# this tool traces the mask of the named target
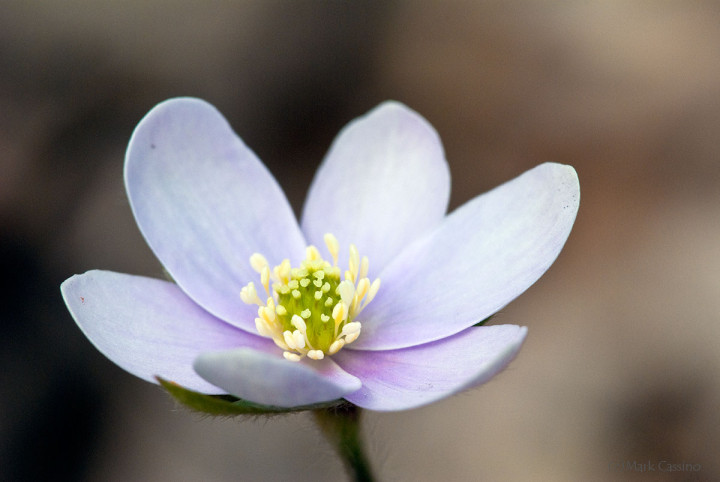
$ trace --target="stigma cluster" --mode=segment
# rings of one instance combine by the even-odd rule
[[[359,337],[362,325],[356,318],[376,295],[381,282],[377,278],[371,283],[367,277],[369,262],[366,256],[360,257],[355,245],[350,245],[348,267],[342,280],[338,262],[339,244],[334,235],[328,233],[323,237],[333,263],[326,261],[315,246],[307,246],[306,257],[299,267],[293,268],[287,258],[271,269],[265,257],[257,252],[250,257],[250,265],[260,276],[260,282],[266,294],[266,302],[262,301],[253,281],[243,288],[240,294],[243,303],[259,305],[258,316],[255,321],[257,331],[262,336],[270,338],[284,351],[284,358],[296,362],[306,357],[317,360],[336,353]]]

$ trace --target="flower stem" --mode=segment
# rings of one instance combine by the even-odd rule
[[[374,480],[368,460],[364,452],[360,434],[361,409],[353,404],[346,403],[339,406],[325,409],[315,410],[314,412],[317,423],[327,438],[335,447],[342,460],[351,479],[356,482],[370,482]]]

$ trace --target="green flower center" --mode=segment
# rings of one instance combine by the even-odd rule
[[[337,265],[338,243],[334,235],[326,234],[325,241],[333,261],[333,265],[322,258],[315,246],[308,246],[305,259],[298,268],[292,268],[288,259],[271,270],[265,258],[257,253],[250,257],[250,264],[260,275],[260,281],[267,295],[267,301],[263,304],[253,283],[249,283],[241,292],[241,298],[246,303],[259,305],[256,329],[260,335],[271,338],[284,352],[285,359],[298,361],[305,357],[318,360],[335,353],[358,338],[362,324],[355,318],[375,296],[381,282],[378,278],[371,284],[367,277],[368,263],[367,256],[361,259],[354,245],[350,246],[349,267],[341,281],[341,271]]]

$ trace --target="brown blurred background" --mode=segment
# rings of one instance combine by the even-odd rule
[[[81,334],[62,304],[58,284],[70,275],[97,268],[162,277],[162,271],[134,225],[122,183],[123,152],[135,124],[155,103],[180,94],[202,97],[215,104],[275,174],[299,213],[311,176],[339,128],[387,98],[402,101],[425,116],[440,131],[453,177],[452,208],[546,160],[572,164],[579,173],[583,199],[574,231],[558,261],[536,285],[497,316],[495,322],[529,325],[527,344],[509,369],[486,386],[425,408],[396,414],[367,414],[365,428],[372,460],[382,480],[418,481],[522,480],[720,480],[719,461],[720,279],[720,3],[713,1],[420,2],[416,1],[300,2],[76,1],[7,1],[0,3],[0,260],[3,277],[0,335],[0,480],[179,481],[333,481],[343,477],[341,466],[306,414],[262,421],[209,420],[178,410],[159,388],[128,375],[99,354]],[[699,472],[621,472],[616,464],[625,462],[701,464]]]

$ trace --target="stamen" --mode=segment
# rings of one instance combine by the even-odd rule
[[[303,334],[300,330],[295,330],[292,335],[293,335],[294,344],[296,349],[301,349],[305,348],[306,342],[305,336]]]
[[[273,333],[272,331],[268,326],[264,319],[258,317],[258,318],[255,319],[256,328],[258,332],[261,336],[268,337],[272,337]]]
[[[255,288],[254,283],[250,282],[247,286],[243,287],[241,290],[240,296],[242,301],[247,304],[257,304],[262,306],[263,304],[257,293]]]
[[[340,336],[344,336],[352,334],[359,333],[361,328],[361,323],[357,322],[353,322],[346,324],[343,328]]]
[[[294,361],[295,362],[300,361],[302,357],[300,355],[286,351],[283,354],[284,358],[290,361]]]
[[[266,265],[262,268],[261,273],[261,282],[265,289],[268,296],[272,296],[271,295],[269,288],[270,271],[269,266]]]
[[[349,245],[348,269],[344,271],[344,280],[338,266],[339,244],[334,236],[328,233],[323,238],[333,261],[332,265],[322,257],[315,246],[306,247],[306,258],[300,265],[293,268],[287,258],[271,269],[265,257],[258,253],[253,254],[250,259],[251,268],[260,274],[260,281],[266,292],[268,300],[263,303],[253,282],[242,288],[240,295],[243,302],[258,305],[258,315],[255,319],[256,329],[259,335],[270,338],[283,350],[283,357],[295,362],[304,359],[321,360],[326,356],[334,354],[357,339],[362,331],[357,316],[374,297],[379,289],[380,283],[378,279],[372,282],[367,278],[369,263],[367,256],[360,257],[355,245]]]
[[[368,272],[369,266],[369,261],[367,257],[368,256],[363,256],[362,259],[360,267],[359,278],[362,279],[366,278]]]
[[[305,322],[301,317],[297,315],[293,315],[291,322],[293,326],[294,326],[299,330],[302,332],[306,331],[307,328]]]
[[[328,350],[328,355],[332,355],[338,352],[345,344],[345,340],[343,339],[337,339],[336,341],[331,344]]]
[[[324,353],[320,350],[309,350],[307,354],[308,357],[312,359],[319,360],[323,359],[324,357]]]
[[[345,305],[343,303],[339,303],[335,305],[333,310],[332,317],[338,325],[346,318],[347,312]]]
[[[338,293],[340,296],[343,303],[350,306],[355,290],[354,284],[346,280],[339,284]]]
[[[339,251],[339,244],[335,236],[330,233],[326,233],[324,236],[324,240],[331,256],[333,260],[333,266],[337,266],[338,257]]]
[[[286,344],[290,349],[294,349],[296,348],[294,339],[291,332],[288,330],[283,332],[283,337]]]
[[[250,262],[251,266],[256,272],[261,273],[264,267],[268,267],[268,263],[266,259],[263,255],[258,253],[254,253],[250,258]]]
[[[349,266],[349,270],[351,274],[351,280],[354,284],[357,280],[358,271],[359,265],[359,255],[357,249],[354,244],[351,244],[349,249],[350,253]]]
[[[315,261],[321,259],[321,256],[319,252],[315,246],[309,245],[306,249],[306,258],[310,261]]]
[[[280,283],[286,284],[289,280],[290,276],[291,266],[289,261],[290,260],[286,259],[282,261],[280,265],[276,266],[273,271],[274,271],[275,276]]]

